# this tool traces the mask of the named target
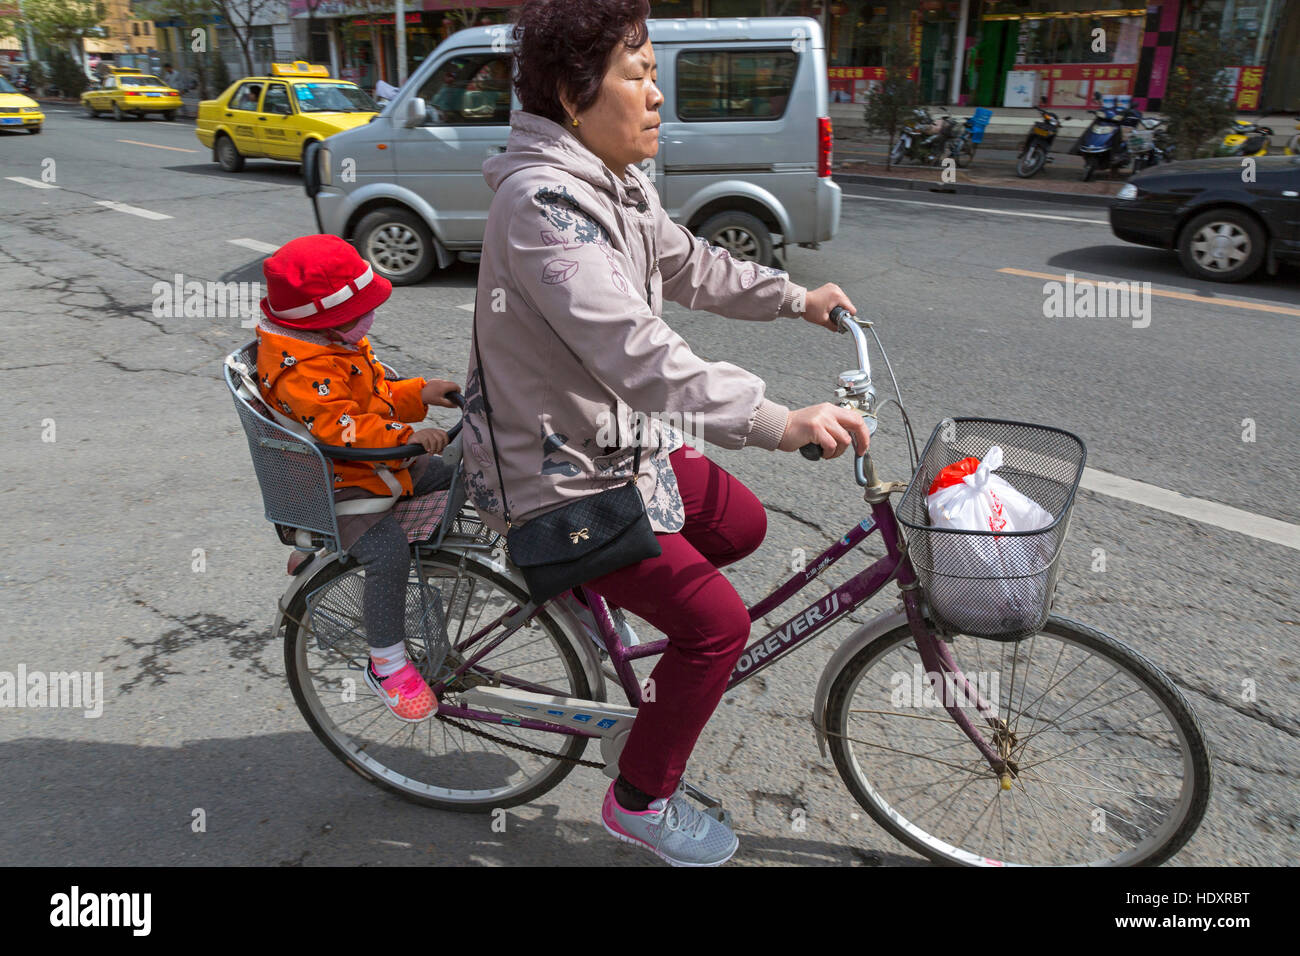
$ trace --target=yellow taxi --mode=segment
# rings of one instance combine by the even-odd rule
[[[306,146],[342,131],[366,124],[380,111],[371,96],[351,82],[331,79],[328,68],[297,61],[290,63],[273,63],[270,76],[246,78],[235,83],[217,99],[200,102],[195,132],[201,144],[213,150],[215,159],[226,171],[237,172],[243,168],[246,157],[301,162]]]
[[[21,93],[5,77],[0,77],[0,128],[24,129],[33,134],[39,134],[45,117],[37,101]]]
[[[122,122],[128,113],[140,117],[152,113],[161,114],[165,120],[173,120],[182,104],[180,92],[170,87],[157,77],[132,68],[110,68],[100,85],[81,93],[80,101],[88,117],[95,118],[102,112],[112,112],[115,119]]]

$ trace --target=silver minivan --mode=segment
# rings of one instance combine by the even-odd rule
[[[812,248],[836,235],[842,195],[831,177],[832,140],[824,43],[819,22],[805,18],[649,20],[663,96],[659,154],[643,164],[671,218],[741,258],[773,265],[789,243]],[[506,148],[511,110],[520,106],[512,91],[510,27],[498,26],[460,30],[434,50],[379,116],[365,126],[342,132],[311,148],[302,171],[320,231],[349,239],[381,275],[398,285],[419,282],[436,265],[443,269],[458,259],[477,262],[492,194],[480,170],[485,159]]]

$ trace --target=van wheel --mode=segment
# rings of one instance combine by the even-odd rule
[[[710,242],[726,249],[733,258],[745,261],[755,261],[762,265],[769,266],[773,265],[773,246],[771,234],[761,220],[748,213],[737,211],[727,211],[712,216],[696,230],[696,234]]]
[[[215,148],[216,157],[222,169],[229,172],[240,172],[244,166],[244,159],[229,136],[222,134],[217,137]]]
[[[407,209],[396,207],[386,207],[367,214],[357,226],[355,244],[362,256],[371,264],[375,271],[395,285],[409,285],[419,282],[429,274],[436,262],[431,233],[421,218]]]

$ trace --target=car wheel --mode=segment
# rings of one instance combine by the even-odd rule
[[[166,121],[174,121],[176,117],[176,110],[167,110],[162,113],[163,117]]]
[[[406,209],[394,206],[380,209],[367,214],[358,225],[356,232],[356,245],[361,255],[371,264],[375,271],[395,285],[409,285],[419,282],[429,274],[436,261],[431,232],[420,217]]]
[[[1214,281],[1233,282],[1244,280],[1257,271],[1264,259],[1266,238],[1263,230],[1257,221],[1247,213],[1231,209],[1209,210],[1192,219],[1181,232],[1178,249],[1183,268],[1194,276]]]
[[[99,111],[95,109],[87,102],[84,106],[84,110],[87,117],[93,119],[98,117]]]
[[[121,109],[120,104],[114,102],[112,107],[114,119],[119,122],[124,122],[125,116]]]
[[[694,231],[708,241],[725,249],[733,258],[744,261],[755,261],[764,266],[771,266],[773,262],[773,246],[771,234],[761,220],[751,214],[739,211],[727,211],[712,216]]]
[[[229,136],[222,134],[216,139],[215,150],[217,159],[222,169],[229,172],[240,172],[244,166],[244,159]]]
[[[42,129],[42,125],[35,125],[37,126],[28,127],[28,132],[34,135],[40,133]]]

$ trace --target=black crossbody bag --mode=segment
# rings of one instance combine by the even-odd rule
[[[641,457],[641,428],[638,432],[632,480],[615,488],[589,495],[535,517],[519,528],[513,528],[491,420],[491,408],[476,333],[475,355],[507,527],[506,541],[512,562],[519,568],[529,589],[531,601],[539,605],[566,590],[648,558],[660,556],[663,552],[652,528],[636,483]]]

